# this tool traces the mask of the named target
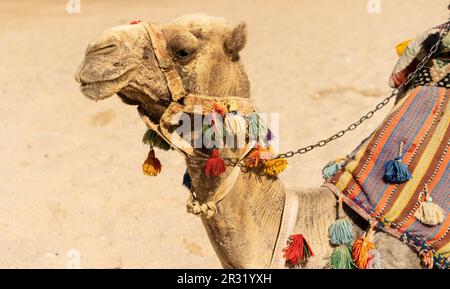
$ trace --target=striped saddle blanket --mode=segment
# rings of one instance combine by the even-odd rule
[[[341,170],[331,177],[326,184],[343,197],[344,202],[365,219],[373,221],[377,224],[377,228],[395,236],[420,252],[432,252],[434,266],[440,268],[448,268],[450,252],[449,212],[450,208],[449,196],[450,188],[450,131],[449,127],[450,113],[449,101],[450,90],[444,87],[418,85],[409,90],[396,104],[394,108],[383,122],[347,159]],[[415,213],[423,201],[425,189],[432,198],[432,201],[445,211],[445,220],[437,225],[426,225],[415,218]],[[399,157],[399,146],[402,146],[401,159],[408,169],[412,176],[408,181],[398,184],[387,183],[383,178],[387,162]]]

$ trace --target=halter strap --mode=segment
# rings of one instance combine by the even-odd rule
[[[171,94],[172,101],[177,101],[184,97],[186,94],[182,80],[180,76],[176,70],[172,58],[168,53],[166,40],[161,31],[160,26],[150,23],[141,22],[144,26],[147,31],[151,41],[153,48],[159,67],[163,73],[167,82],[167,86]]]
[[[281,222],[270,264],[270,269],[283,269],[285,265],[285,260],[283,257],[283,249],[286,245],[286,241],[293,231],[294,231],[297,219],[299,204],[299,199],[297,193],[293,191],[288,190],[286,192],[284,205]]]

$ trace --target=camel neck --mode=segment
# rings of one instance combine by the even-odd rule
[[[210,219],[201,217],[212,244],[224,267],[243,268],[261,268],[269,266],[280,225],[284,202],[285,188],[281,181],[277,178],[270,178],[250,173],[241,172],[227,196],[217,204],[218,212]],[[218,187],[225,177],[204,177],[203,166],[194,164],[188,160],[188,170],[193,182],[193,187],[199,200],[204,202],[210,200],[214,195],[214,189]]]

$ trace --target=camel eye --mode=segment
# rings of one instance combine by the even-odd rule
[[[181,59],[184,59],[188,57],[190,56],[188,55],[190,55],[188,51],[184,49],[179,49],[181,50],[176,51],[175,55],[177,55],[175,56]]]

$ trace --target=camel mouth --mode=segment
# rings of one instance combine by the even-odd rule
[[[95,100],[100,100],[108,98],[119,92],[121,90],[128,85],[129,81],[130,81],[135,70],[134,69],[130,69],[118,77],[108,80],[103,80],[87,82],[81,79],[79,81],[80,85],[80,89],[83,95],[84,95],[90,99]]]

